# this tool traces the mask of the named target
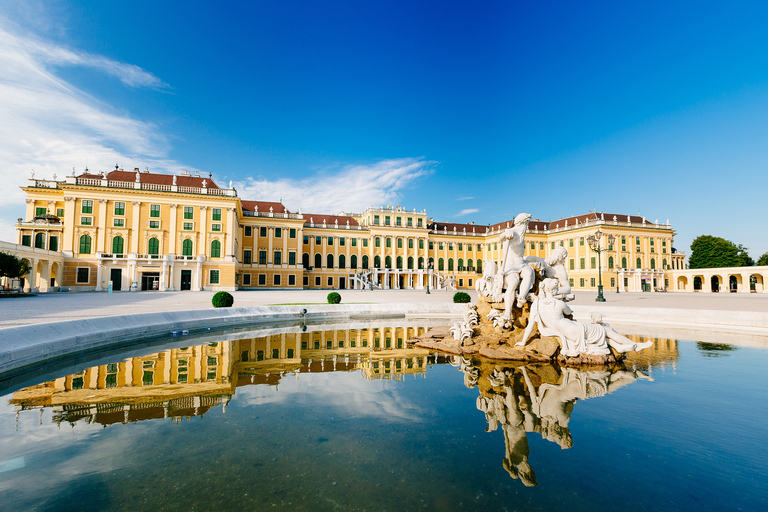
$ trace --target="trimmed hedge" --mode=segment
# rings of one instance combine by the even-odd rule
[[[232,295],[225,291],[218,291],[212,298],[212,304],[214,308],[225,307],[230,307],[234,304],[234,299]]]
[[[453,298],[453,302],[456,303],[469,303],[471,299],[469,295],[470,294],[468,294],[464,292],[458,292],[454,294]]]
[[[327,295],[327,302],[330,304],[337,304],[341,303],[341,295],[336,292],[332,292]]]

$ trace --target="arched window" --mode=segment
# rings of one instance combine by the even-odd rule
[[[668,267],[668,264],[666,259],[663,259],[662,263],[662,267],[665,271]]]
[[[191,239],[185,239],[182,243],[182,255],[185,256],[190,256],[192,255],[193,247],[193,243]]]
[[[627,262],[626,257],[622,257],[622,264],[621,268],[627,268]]]
[[[379,257],[378,255],[374,257],[374,268],[381,268],[381,262],[380,255]]]
[[[346,259],[345,255],[341,254],[343,255],[339,255],[339,258],[338,262],[339,268],[344,269],[346,268]]]
[[[362,258],[362,268],[365,270],[367,270],[369,266],[369,259],[367,255],[364,255]]]
[[[409,257],[408,260],[408,269],[411,270],[413,269],[414,261],[413,257]]]
[[[318,269],[320,269],[322,266],[322,257],[320,253],[316,253],[315,255],[314,262],[314,267]]]
[[[420,269],[424,269],[424,259],[423,257],[419,257],[418,262],[418,268]]]
[[[392,268],[392,261],[391,256],[386,256],[385,259],[385,268]]]
[[[352,269],[357,269],[357,255],[352,255],[350,259],[350,264]]]
[[[211,257],[216,258],[220,257],[221,253],[221,245],[220,241],[216,240],[211,241],[211,246],[210,255]]]
[[[470,257],[467,262],[467,269],[471,271],[472,269],[473,271],[473,261]]]
[[[147,253],[147,254],[152,255],[158,255],[159,253],[159,242],[157,238],[153,237],[148,240]]]
[[[44,249],[45,249],[45,233],[37,233],[35,236],[35,248]]]
[[[477,271],[478,273],[482,273],[483,272],[482,267],[483,261],[480,259],[478,259],[477,262]]]
[[[458,260],[458,270],[463,270],[463,260],[464,259],[460,258]]]
[[[454,265],[453,258],[449,258],[448,261],[448,271],[453,271],[454,269]]]
[[[302,258],[302,264],[304,268],[308,268],[310,265],[310,257],[309,253],[303,253]]]
[[[86,234],[80,237],[79,242],[79,254],[91,254],[91,237]]]
[[[650,267],[651,269],[655,269],[655,258],[652,258],[650,262]]]
[[[636,260],[636,268],[640,269],[642,266],[641,258],[638,257]]]
[[[124,246],[124,239],[120,236],[115,236],[113,239],[112,249],[112,253],[114,254],[121,255],[123,254]]]
[[[403,267],[403,258],[400,256],[398,256],[396,260],[396,268],[398,269],[402,269]]]
[[[443,271],[444,269],[444,262],[443,258],[439,258],[438,263],[438,269],[439,271]]]
[[[434,258],[430,257],[428,260],[428,263],[429,267],[434,268]]]
[[[608,267],[609,269],[613,269],[614,264],[614,260],[612,256],[609,256],[608,261]]]
[[[326,260],[327,258],[327,268],[331,269],[334,268],[334,255],[332,254],[328,254]]]

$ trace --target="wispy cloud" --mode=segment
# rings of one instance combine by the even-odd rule
[[[18,187],[25,184],[31,168],[41,177],[62,176],[74,166],[79,169],[89,163],[92,169],[118,162],[171,171],[191,168],[167,158],[169,146],[166,138],[155,125],[137,120],[96,99],[55,74],[61,66],[86,66],[111,75],[130,87],[168,88],[167,84],[151,73],[131,64],[123,63],[101,56],[70,49],[21,33],[0,16],[0,137],[0,179],[4,184],[0,196],[4,218],[9,211],[13,217],[23,212],[23,193]],[[14,234],[3,224],[0,239],[13,240]]]
[[[475,198],[472,196],[465,196],[457,198],[458,202],[459,201],[471,200]]]
[[[455,217],[458,217],[479,212],[481,210],[472,208],[470,209],[465,209],[456,214]]]
[[[417,179],[430,173],[435,163],[421,158],[402,158],[385,160],[370,164],[345,165],[333,170],[326,170],[301,180],[291,179],[270,180],[265,178],[250,178],[236,184],[240,197],[272,201],[282,200],[289,210],[320,213],[346,211],[360,212],[369,206],[396,203],[399,199],[399,193]]]

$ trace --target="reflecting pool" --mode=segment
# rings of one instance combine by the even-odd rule
[[[427,325],[361,325],[332,327],[286,328],[173,339],[167,344],[47,372],[40,380],[9,388],[0,405],[0,504],[14,510],[593,510],[768,510],[768,396],[765,375],[768,350],[719,343],[653,338],[654,348],[630,355],[622,366],[573,369],[541,364],[498,364],[447,356],[408,347],[407,340],[426,331]]]

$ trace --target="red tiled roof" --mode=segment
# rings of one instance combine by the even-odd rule
[[[207,188],[215,189],[219,188],[213,180],[209,177],[183,176],[179,174],[176,178],[176,185],[190,187],[202,187],[205,180]],[[173,181],[174,175],[140,172],[139,174],[141,183],[148,183],[168,185],[172,185]],[[136,182],[136,171],[115,170],[107,173],[107,179],[117,181]]]
[[[321,225],[325,222],[327,226],[334,226],[337,220],[339,226],[346,226],[348,220],[350,226],[358,226],[359,224],[352,216],[341,216],[317,214],[310,214],[304,213],[303,217],[305,221],[305,227],[312,223],[316,226]]]
[[[282,203],[278,202],[257,201],[243,200],[241,202],[243,210],[248,211],[269,212],[271,207],[274,213],[290,213]]]

